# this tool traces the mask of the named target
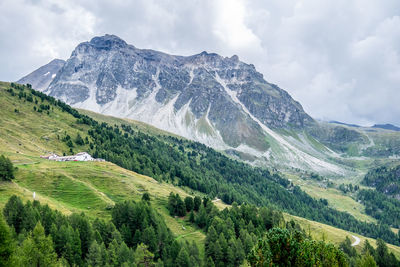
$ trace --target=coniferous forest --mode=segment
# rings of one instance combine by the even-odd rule
[[[271,206],[298,216],[324,223],[372,238],[381,238],[387,242],[396,245],[400,245],[400,236],[392,231],[385,220],[379,220],[378,226],[372,223],[361,222],[348,213],[339,211],[329,207],[324,199],[316,200],[277,173],[272,173],[266,169],[254,167],[232,159],[202,144],[171,136],[154,136],[134,129],[128,125],[109,125],[105,123],[100,123],[93,119],[80,113],[65,103],[23,85],[12,84],[7,92],[20,98],[38,98],[45,106],[49,105],[57,107],[75,117],[78,123],[89,126],[87,144],[90,153],[97,158],[103,158],[124,168],[152,177],[161,182],[169,182],[181,186],[185,186],[206,194],[211,198],[217,197],[229,204],[235,202],[239,204],[247,203],[262,206]],[[70,147],[78,139],[66,133],[62,138]]]
[[[166,206],[171,216],[181,217],[206,234],[204,256],[195,242],[180,241],[173,235],[163,218],[152,205],[151,196],[146,192],[140,201],[125,200],[110,208],[111,219],[90,218],[83,213],[67,216],[36,201],[23,203],[17,195],[10,198],[4,208],[0,220],[0,266],[239,266],[245,262],[253,266],[370,266],[376,263],[380,266],[396,266],[400,264],[393,254],[389,252],[385,242],[400,245],[400,235],[393,232],[389,226],[399,227],[397,199],[390,198],[379,191],[359,190],[357,198],[365,204],[367,213],[378,220],[378,225],[359,221],[351,215],[331,208],[325,199],[314,199],[279,174],[234,160],[202,144],[167,135],[151,135],[133,128],[128,124],[114,125],[99,122],[79,112],[62,102],[25,86],[13,84],[7,91],[13,96],[37,104],[36,112],[51,114],[55,108],[74,116],[77,123],[87,127],[87,138],[66,132],[60,138],[72,152],[75,146],[85,146],[94,157],[103,158],[122,167],[154,178],[161,183],[169,183],[196,191],[204,197],[182,197],[171,192]],[[313,240],[311,235],[294,222],[283,220],[282,211],[327,224],[374,238],[379,238],[376,250],[367,241],[361,253],[356,252],[348,238],[338,247],[326,242]],[[10,160],[0,155],[0,174],[2,180],[9,181],[14,178],[14,169]],[[232,206],[221,211],[211,202],[215,197]]]
[[[380,238],[376,251],[367,241],[360,255],[356,252],[348,238],[338,247],[323,241],[315,241],[294,221],[285,222],[280,211],[265,207],[260,208],[246,204],[239,206],[234,202],[231,208],[220,211],[208,198],[200,199],[200,205],[187,207],[183,203],[185,219],[196,225],[206,232],[205,253],[202,258],[196,243],[182,242],[177,240],[170,231],[162,218],[152,206],[149,199],[143,198],[140,202],[128,201],[117,203],[111,211],[112,217],[111,222],[100,219],[90,219],[82,213],[66,216],[36,201],[23,203],[19,197],[12,196],[4,207],[3,214],[0,218],[0,263],[4,266],[238,266],[246,261],[252,266],[363,266],[367,263],[377,263],[381,266],[396,266],[400,264]],[[180,196],[171,193],[168,202],[168,208],[173,215],[179,212]]]

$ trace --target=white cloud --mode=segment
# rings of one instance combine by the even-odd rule
[[[116,1],[106,0],[61,1],[53,0],[1,0],[0,5],[2,12],[0,19],[0,53],[1,59],[0,80],[15,80],[56,57],[68,58],[71,52],[78,43],[106,33],[116,34],[137,47],[156,49],[175,54],[191,55],[205,50],[227,56],[237,54],[243,61],[254,64],[267,80],[284,88],[314,117],[360,123],[390,122],[400,124],[400,94],[398,87],[400,80],[400,2],[396,0],[376,1],[372,0],[338,1],[316,0],[290,0],[286,1],[206,0],[179,1],[171,0],[158,1],[154,0]]]

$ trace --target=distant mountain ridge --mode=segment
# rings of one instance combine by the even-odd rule
[[[388,124],[376,124],[371,127],[373,128],[379,128],[383,129],[396,131],[400,131],[400,127],[394,126],[396,125]]]

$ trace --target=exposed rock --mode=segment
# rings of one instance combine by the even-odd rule
[[[49,85],[51,82],[55,77],[58,71],[64,66],[65,62],[64,60],[59,59],[55,59],[50,62],[24,77],[17,81],[17,82],[21,84],[25,84],[27,83],[31,84],[34,89],[41,91],[46,90]]]

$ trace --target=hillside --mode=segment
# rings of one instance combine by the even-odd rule
[[[15,182],[11,184],[2,182],[1,187],[2,193],[0,199],[0,203],[4,204],[8,197],[15,193],[26,199],[31,199],[34,191],[40,201],[62,211],[66,214],[83,211],[92,217],[99,216],[106,218],[110,217],[109,208],[114,203],[127,198],[136,200],[140,199],[144,192],[149,192],[158,211],[162,214],[171,230],[178,236],[182,235],[182,239],[195,240],[201,245],[205,236],[203,232],[184,220],[170,217],[166,208],[167,197],[171,191],[185,196],[189,193],[194,193],[201,196],[205,194],[187,188],[184,190],[169,183],[162,182],[127,170],[108,162],[67,162],[63,163],[47,161],[38,156],[51,152],[64,153],[69,154],[71,148],[62,140],[66,132],[73,137],[79,133],[84,140],[88,135],[89,126],[78,122],[70,113],[63,111],[58,107],[51,104],[48,115],[45,108],[40,112],[34,110],[35,106],[40,108],[40,104],[47,106],[48,102],[40,100],[35,104],[35,96],[30,103],[25,96],[19,99],[18,94],[12,95],[5,91],[10,85],[2,82],[0,94],[1,107],[5,107],[0,112],[1,123],[0,132],[0,153],[10,157],[14,163],[18,167]],[[74,151],[90,150],[89,143],[78,147],[75,143]],[[158,131],[151,127],[149,131]],[[143,127],[148,128],[143,125],[138,125],[138,128]],[[111,120],[104,116],[103,120]],[[171,139],[166,135],[165,140]]]

